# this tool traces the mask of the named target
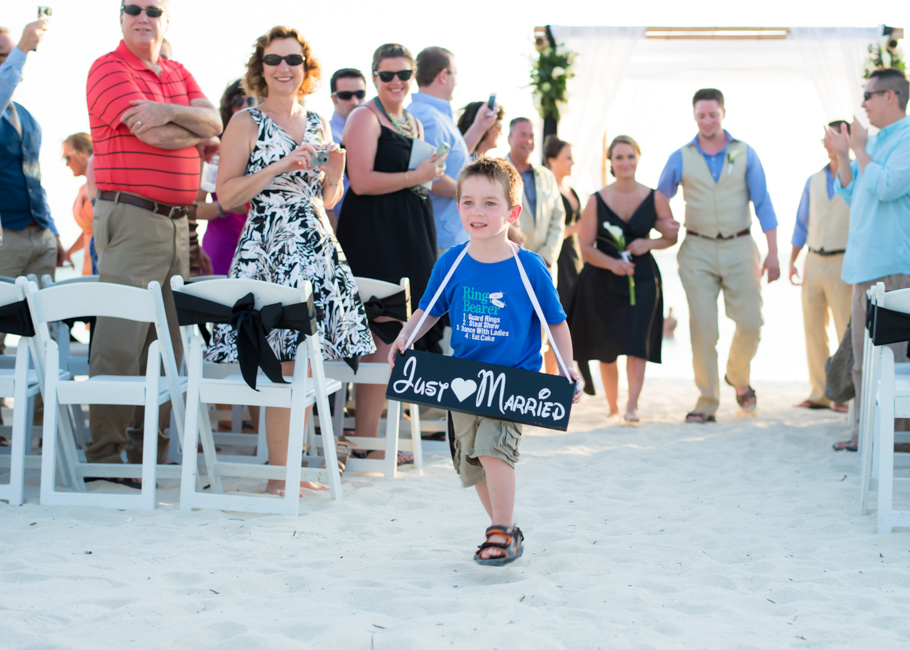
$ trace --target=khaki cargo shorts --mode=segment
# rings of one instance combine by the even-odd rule
[[[519,458],[518,446],[521,438],[522,428],[520,424],[462,413],[449,412],[449,433],[452,444],[453,462],[464,487],[471,487],[486,480],[485,472],[479,460],[479,456],[489,456],[501,459],[514,468]]]

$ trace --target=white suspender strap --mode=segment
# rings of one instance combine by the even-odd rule
[[[454,272],[466,254],[470,246],[470,242],[468,242],[453,264],[444,278],[410,336],[405,347],[406,349],[410,348],[422,326],[444,290]]]
[[[541,323],[545,331],[546,335],[560,367],[566,378],[570,383],[574,383],[554,341],[551,331],[531,285],[528,277],[518,257],[518,246],[514,245],[512,251],[523,283],[525,287],[530,300]]]

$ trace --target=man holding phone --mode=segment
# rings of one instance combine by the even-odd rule
[[[437,248],[440,255],[453,246],[466,242],[468,236],[461,224],[455,196],[455,179],[468,160],[469,154],[496,120],[497,110],[480,110],[470,129],[462,136],[453,118],[451,103],[456,83],[457,70],[452,52],[440,47],[427,47],[419,53],[416,60],[416,80],[419,92],[412,95],[412,102],[406,109],[420,120],[424,128],[424,141],[436,147],[449,146],[445,174],[434,182],[431,193],[437,236]]]

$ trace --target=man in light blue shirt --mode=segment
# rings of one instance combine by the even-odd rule
[[[431,192],[439,253],[468,240],[468,235],[462,227],[455,196],[455,179],[463,167],[469,160],[469,152],[473,150],[496,120],[498,108],[491,110],[479,110],[473,124],[463,136],[454,121],[451,103],[456,83],[457,71],[453,55],[450,51],[440,47],[427,47],[419,53],[416,60],[416,80],[419,92],[412,94],[412,101],[407,110],[421,121],[424,130],[423,139],[428,143],[438,147],[443,142],[449,145],[450,151],[446,160],[445,174],[434,182]]]
[[[337,144],[342,145],[342,139],[345,122],[352,110],[364,103],[366,92],[365,79],[363,74],[356,68],[344,68],[336,71],[330,79],[330,89],[335,110],[330,121],[333,141]],[[340,215],[344,197],[344,193],[332,210],[326,211],[334,229],[337,225],[337,219]],[[349,182],[346,172],[343,177],[343,190],[346,194],[349,187]]]
[[[841,278],[853,286],[851,318],[854,362],[853,376],[856,393],[855,415],[851,439],[835,443],[833,448],[856,451],[858,446],[858,419],[861,396],[864,321],[866,308],[866,291],[878,282],[883,282],[887,291],[910,287],[910,119],[906,114],[910,86],[904,73],[896,69],[885,69],[872,72],[865,88],[863,106],[871,125],[881,130],[871,137],[865,128],[854,119],[849,134],[843,126],[839,132],[828,127],[825,143],[837,153],[838,175],[834,188],[851,208],[849,233]],[[896,362],[907,361],[906,344],[892,345]],[[851,163],[848,156],[851,148],[856,159]]]
[[[720,400],[720,387],[716,347],[719,337],[718,296],[723,290],[726,315],[736,323],[724,380],[735,389],[737,402],[745,412],[755,411],[757,403],[755,391],[749,386],[751,362],[758,349],[762,320],[761,276],[767,271],[768,283],[777,280],[780,274],[776,236],[777,220],[768,192],[763,168],[754,150],[721,128],[725,114],[723,93],[716,88],[698,90],[693,97],[693,112],[698,128],[698,136],[670,156],[660,177],[657,189],[671,199],[682,184],[686,203],[685,216],[686,235],[678,254],[680,277],[687,295],[695,383],[700,393],[695,408],[686,415],[685,422],[696,423],[714,422]],[[751,234],[750,201],[767,240],[768,253],[763,263]]]

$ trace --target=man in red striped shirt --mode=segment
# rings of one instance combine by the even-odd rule
[[[100,280],[145,288],[152,279],[161,283],[178,364],[182,353],[170,284],[172,275],[189,276],[187,207],[193,204],[199,184],[200,156],[211,158],[217,151],[217,136],[222,129],[219,113],[203,94],[192,75],[181,64],[160,57],[160,50],[169,21],[167,0],[125,0],[119,13],[123,39],[118,48],[94,61],[87,80],[87,99],[94,150],[94,172],[99,195],[94,211],[94,228]],[[90,371],[91,376],[137,374],[145,371],[149,343],[155,338],[154,328],[128,321],[99,318],[93,332]],[[128,462],[141,462],[143,412],[139,407],[101,405],[90,407],[91,446],[85,451],[89,462],[121,462],[121,452],[126,449]],[[168,437],[159,432],[159,463],[167,456]],[[162,409],[161,427],[169,420],[169,409]]]

